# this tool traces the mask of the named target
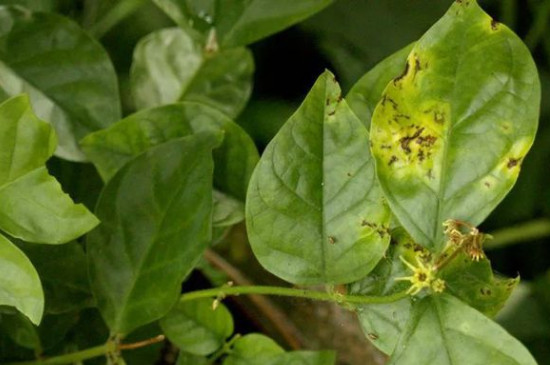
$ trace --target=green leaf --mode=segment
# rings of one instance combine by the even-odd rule
[[[18,345],[27,348],[41,351],[42,347],[40,338],[37,329],[28,318],[17,312],[11,315],[3,314],[0,317],[0,330],[5,333]]]
[[[153,0],[157,5],[180,26],[190,32],[194,31],[199,34],[205,34],[212,29],[216,31],[216,36],[223,47],[234,47],[249,44],[286,28],[301,21],[324,8],[332,2],[332,0],[280,0],[275,2],[271,0],[235,0],[230,2],[210,0]]]
[[[107,181],[126,163],[140,153],[145,152],[149,148],[173,139],[204,131],[224,131],[224,140],[221,146],[214,151],[215,170],[214,174],[214,185],[221,190],[244,201],[249,179],[258,160],[258,153],[253,141],[241,128],[220,112],[206,105],[194,102],[184,102],[140,111],[118,122],[109,128],[91,134],[82,140],[81,145],[89,159],[94,163],[103,179]]]
[[[423,249],[415,244],[403,228],[398,228],[391,231],[392,241],[385,256],[368,276],[349,285],[349,294],[383,296],[406,291],[410,284],[404,281],[396,281],[395,278],[410,276],[410,271],[401,261],[400,256],[411,262],[415,261],[416,251]],[[359,305],[356,310],[361,327],[368,340],[384,353],[388,355],[392,353],[409,317],[411,308],[411,298],[406,298],[392,303]]]
[[[348,93],[346,99],[350,107],[363,124],[369,129],[373,112],[381,97],[388,83],[401,73],[406,64],[406,59],[414,44],[410,44],[386,58],[377,65],[358,80]]]
[[[231,49],[218,52],[204,49],[183,30],[178,28],[168,28],[149,34],[138,43],[134,51],[133,62],[130,75],[132,91],[136,108],[141,109],[183,101],[199,101],[221,110],[230,117],[236,117],[244,107],[251,93],[254,64],[251,52],[244,48]]]
[[[253,333],[244,336],[235,341],[233,348],[229,356],[224,360],[223,365],[247,365],[253,363],[269,365],[280,355],[284,354],[284,350],[275,341],[268,337],[260,334]]]
[[[44,296],[38,274],[29,259],[12,243],[0,233],[0,267],[2,267],[2,275],[0,275],[0,305],[12,306],[16,308],[30,319],[32,323],[38,325],[41,320],[44,308]]]
[[[371,271],[384,254],[389,242],[388,230],[390,214],[384,203],[374,175],[373,161],[368,150],[368,132],[341,98],[340,89],[331,73],[326,71],[317,81],[299,109],[286,123],[267,147],[252,177],[247,198],[246,213],[248,234],[254,254],[267,270],[288,281],[302,284],[345,283],[360,279]]]
[[[244,220],[244,205],[239,201],[214,189],[213,194],[214,201],[213,206],[213,226],[219,228],[225,228],[236,224]]]
[[[489,317],[495,316],[505,303],[519,282],[519,277],[515,278],[506,278],[494,275],[492,270],[490,261],[485,258],[479,261],[474,261],[466,254],[461,252],[441,270],[440,276],[445,282],[446,289],[452,294]]]
[[[213,190],[213,233],[212,240],[214,244],[220,241],[228,233],[232,226],[244,221],[244,204],[238,200],[231,197],[216,190]]]
[[[51,12],[55,11],[57,4],[57,0],[45,0],[41,1],[29,0],[0,0],[0,5],[18,5],[34,11],[51,11]]]
[[[163,331],[171,342],[184,351],[191,354],[204,356],[212,354],[224,344],[226,339],[232,334],[234,329],[232,316],[228,309],[221,303],[214,310],[212,299],[197,300],[177,303],[165,317],[160,320],[160,325]]]
[[[207,358],[186,353],[182,351],[180,351],[177,360],[176,365],[207,365],[209,364],[209,360]]]
[[[35,267],[40,277],[45,295],[45,313],[58,314],[79,310],[83,308],[92,306],[94,303],[89,283],[87,268],[87,260],[86,255],[81,245],[75,242],[71,242],[63,245],[55,246],[49,246],[29,244],[28,243],[18,242],[19,246],[31,261]]]
[[[523,345],[509,334],[496,323],[454,297],[445,295],[427,297],[418,302],[414,306],[412,315],[391,359],[389,364],[411,364],[426,365],[430,364],[447,365],[483,365],[488,364],[511,365],[536,365],[535,361]]]
[[[28,318],[19,313],[8,315],[3,313],[0,317],[0,329],[5,333],[18,345],[27,348],[35,350],[36,353],[41,353],[45,350],[49,349],[58,344],[64,339],[71,327],[75,325],[79,317],[78,312],[72,312],[59,315],[45,315],[42,320],[40,326],[36,327]]]
[[[403,74],[389,83],[373,115],[371,134],[378,178],[393,212],[415,241],[431,249],[440,250],[444,244],[442,222],[450,218],[465,220],[475,226],[479,224],[505,196],[516,181],[522,160],[532,144],[537,125],[540,96],[540,87],[534,62],[522,41],[505,26],[494,21],[472,0],[455,2],[447,13],[414,45]]]
[[[211,149],[221,142],[221,134],[202,133],[168,142],[148,150],[127,164],[107,183],[98,200],[97,213],[103,223],[88,236],[88,252],[91,286],[103,316],[113,333],[127,333],[136,328],[160,318],[166,314],[177,299],[183,279],[192,269],[210,240],[211,230],[212,198],[211,191],[213,165],[211,155]]]
[[[310,365],[333,365],[335,362],[335,353],[331,351],[320,351],[316,352],[310,351],[300,351],[286,352],[277,344],[271,339],[263,335],[257,334],[250,334],[240,338],[236,341],[232,350],[223,362],[223,365],[250,365],[254,364],[271,365],[287,365],[291,364]]]
[[[55,136],[52,128],[35,116],[31,108],[28,97],[23,95],[9,99],[0,105],[0,228],[12,236],[29,242],[56,244],[67,242],[84,234],[98,224],[97,219],[81,204],[74,204],[70,197],[63,192],[58,182],[49,174],[44,166],[45,161],[51,156],[55,147]]]
[[[62,158],[83,162],[84,158],[76,142],[90,132],[106,127],[120,118],[120,105],[116,75],[106,51],[74,22],[58,15],[49,13],[31,12],[22,8],[0,6],[0,24],[4,25],[0,31],[0,100],[25,92],[29,94],[38,117],[52,122],[60,139],[56,154]]]

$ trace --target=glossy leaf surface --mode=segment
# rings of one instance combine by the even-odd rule
[[[368,150],[368,133],[341,97],[339,87],[331,73],[326,71],[317,81],[299,109],[286,123],[265,150],[250,182],[246,210],[248,234],[254,254],[267,270],[288,281],[301,284],[344,283],[359,279],[371,271],[382,256],[389,242],[388,228],[390,215],[382,200],[381,192],[376,185],[372,160]]]
[[[0,267],[2,267],[2,275],[0,275],[0,305],[12,306],[16,308],[30,319],[33,324],[39,324],[44,310],[44,295],[38,274],[29,259],[12,243],[0,233]]]
[[[32,111],[28,98],[23,95],[9,99],[0,105],[0,229],[15,237],[31,242],[54,244],[64,243],[76,238],[92,229],[99,222],[82,204],[74,204],[70,197],[63,192],[58,182],[47,171],[44,165],[55,149],[56,139],[51,126],[37,118]]]
[[[370,128],[371,120],[373,112],[381,98],[384,91],[388,83],[401,73],[406,64],[406,59],[414,44],[411,44],[396,52],[383,60],[358,80],[347,94],[346,99],[350,107],[356,115],[367,128]]]
[[[215,170],[214,183],[217,188],[238,198],[244,200],[249,179],[258,160],[258,153],[253,141],[241,128],[220,112],[204,104],[193,102],[184,102],[140,111],[120,121],[109,128],[93,133],[82,140],[82,147],[89,159],[94,163],[103,179],[108,180],[126,163],[134,157],[152,147],[173,139],[204,131],[224,131],[224,140],[221,146],[214,151]]]
[[[209,355],[222,346],[227,338],[233,333],[233,320],[231,314],[225,306],[221,303],[213,310],[212,299],[204,299],[177,303],[165,317],[160,320],[160,324],[163,331],[172,343],[185,352],[196,355]]]
[[[70,20],[55,14],[28,11],[18,7],[0,7],[0,24],[4,24],[0,31],[0,100],[22,93],[29,93],[35,111],[39,117],[52,123],[59,137],[59,145],[56,151],[57,156],[72,160],[79,161],[85,160],[76,142],[89,133],[106,127],[120,118],[120,105],[116,75],[108,55],[100,45],[75,23]]]
[[[182,0],[154,0],[157,5],[180,26],[190,32],[204,34],[213,28],[221,45],[225,47],[234,47],[248,44],[284,29],[310,16],[330,4],[333,0],[281,0],[274,2],[270,0],[235,0],[230,2],[211,0],[190,1]]]
[[[475,226],[479,224],[504,197],[516,181],[522,160],[532,144],[537,125],[540,87],[535,66],[528,50],[518,37],[505,26],[496,22],[481,10],[475,1],[456,1],[450,9],[414,46],[402,74],[389,83],[373,115],[371,135],[379,180],[394,214],[417,242],[431,249],[442,249],[442,223],[449,218],[465,220]]]
[[[335,362],[335,354],[330,351],[321,351],[317,352],[307,351],[300,351],[286,352],[276,343],[271,339],[265,336],[258,334],[249,334],[237,340],[229,356],[224,360],[223,365],[250,365],[254,364],[271,365],[286,365],[290,364],[311,365],[333,365]]]
[[[536,365],[535,361],[521,343],[515,339],[497,324],[459,300],[449,295],[426,297],[415,304],[412,315],[391,359],[389,364],[411,364],[426,365],[430,364],[447,365],[480,365],[491,364],[514,365]]]
[[[103,316],[113,333],[127,333],[134,329],[164,316],[177,299],[182,281],[194,266],[211,238],[212,190],[212,164],[211,149],[221,142],[221,134],[202,133],[168,142],[148,150],[127,164],[107,183],[97,203],[97,214],[104,223],[88,235],[89,272],[93,291]]]
[[[137,109],[141,109],[183,101],[200,101],[220,110],[230,117],[236,117],[244,107],[250,95],[252,88],[252,76],[254,65],[251,52],[244,48],[239,48],[219,51],[207,51],[182,29],[176,28],[169,28],[152,33],[141,40],[135,48],[131,73],[132,92]]]

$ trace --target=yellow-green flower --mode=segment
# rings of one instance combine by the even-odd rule
[[[416,295],[425,288],[428,288],[435,292],[440,293],[445,289],[445,282],[441,279],[437,278],[435,274],[435,269],[433,265],[424,263],[419,257],[416,257],[417,266],[415,266],[400,256],[401,261],[410,269],[414,272],[411,276],[403,277],[399,277],[394,280],[401,281],[411,281],[411,286],[406,293]]]

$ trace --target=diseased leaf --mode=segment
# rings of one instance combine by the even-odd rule
[[[505,26],[496,22],[481,10],[474,0],[454,2],[448,12],[413,47],[402,74],[389,83],[373,115],[371,134],[378,178],[394,214],[417,242],[438,252],[444,244],[442,223],[449,218],[465,220],[476,227],[504,197],[516,181],[522,160],[532,144],[537,125],[540,96],[540,87],[534,62],[522,41]]]
[[[80,244],[73,242],[56,246],[52,246],[38,245],[18,242],[19,246],[31,261],[35,267],[40,277],[45,294],[45,313],[58,314],[80,310],[83,308],[92,306],[94,302],[91,291],[88,278],[86,254]]]
[[[165,317],[160,320],[160,324],[163,331],[171,342],[177,346],[182,351],[195,355],[210,355],[222,346],[227,338],[233,333],[233,320],[231,314],[225,306],[221,303],[213,310],[211,299],[204,299],[184,302],[178,302]]]
[[[2,275],[0,275],[0,305],[13,306],[28,317],[32,323],[38,325],[42,318],[44,307],[44,296],[38,274],[29,259],[12,243],[0,233],[0,266],[2,269]]]
[[[213,164],[211,154],[211,149],[221,142],[221,134],[201,133],[196,135],[174,140],[148,150],[127,164],[107,183],[98,201],[97,212],[103,223],[88,236],[88,252],[91,286],[102,314],[113,333],[127,333],[136,328],[160,318],[166,314],[177,299],[182,281],[194,266],[210,240],[211,230],[212,198],[211,192]]]
[[[407,233],[401,227],[391,231],[392,242],[385,256],[368,276],[349,285],[349,294],[356,294],[380,296],[406,291],[411,283],[404,281],[396,281],[396,278],[410,276],[410,271],[401,261],[400,256],[411,262],[415,262],[415,253],[422,248],[415,244]],[[361,305],[357,306],[356,311],[362,329],[369,341],[387,355],[392,353],[409,317],[411,308],[411,299],[408,297],[392,303]]]
[[[162,29],[148,35],[139,42],[135,48],[130,76],[133,96],[137,109],[143,109],[183,101],[200,101],[220,110],[230,117],[236,117],[244,107],[251,93],[254,64],[251,52],[244,48],[216,51],[205,49],[183,30],[179,28]]]
[[[406,64],[406,59],[414,44],[410,44],[386,58],[378,64],[358,80],[350,90],[345,98],[349,106],[365,126],[369,129],[373,112],[381,97],[388,83],[401,73]]]
[[[389,363],[390,365],[411,364],[426,365],[430,364],[447,365],[483,365],[488,364],[511,365],[536,365],[535,361],[521,343],[515,339],[497,324],[459,300],[449,295],[444,295],[427,297],[414,304],[412,315]]]
[[[311,365],[333,365],[335,362],[335,353],[331,351],[320,351],[316,352],[310,351],[298,351],[286,352],[277,344],[271,339],[263,335],[257,334],[250,334],[240,338],[236,341],[232,350],[223,362],[223,365],[250,365],[254,364],[271,365],[286,365],[290,364]]]
[[[106,127],[120,118],[120,106],[116,75],[108,55],[102,47],[73,21],[58,15],[50,13],[32,12],[19,7],[0,6],[0,22],[3,26],[0,30],[0,100],[25,92],[29,94],[35,111],[39,117],[52,123],[59,137],[59,145],[56,151],[56,155],[70,160],[83,161],[85,156],[80,152],[77,141],[90,132]]]
[[[211,29],[215,30],[217,38],[223,47],[232,47],[246,45],[284,29],[301,21],[329,5],[333,0],[280,0],[276,1],[268,0],[234,0],[230,2],[210,0],[153,0],[157,5],[180,26],[196,36],[204,38]]]
[[[28,97],[23,95],[9,99],[0,105],[0,228],[12,236],[30,242],[54,244],[65,243],[82,235],[98,224],[97,219],[81,204],[74,204],[70,197],[63,192],[58,182],[48,174],[44,164],[55,148],[56,139],[52,127],[37,118],[32,111]]]
[[[459,253],[455,259],[454,259],[441,270],[441,278],[445,281],[446,289],[455,296],[484,314],[490,317],[495,316],[505,303],[519,282],[519,276],[516,278],[506,278],[499,276],[495,276],[492,271],[490,261],[485,258],[479,261],[473,261],[469,256],[464,253]]]
[[[244,201],[245,194],[250,177],[259,157],[253,141],[241,128],[220,112],[206,105],[194,102],[184,102],[140,111],[120,121],[109,128],[91,134],[82,140],[81,145],[89,159],[94,163],[103,179],[107,181],[126,163],[134,157],[152,147],[173,139],[204,131],[224,131],[224,140],[220,147],[214,150],[215,171],[214,176],[214,185],[221,190]]]
[[[341,98],[340,89],[331,73],[326,71],[317,81],[299,109],[286,123],[268,146],[252,176],[247,198],[246,213],[248,234],[254,254],[267,270],[288,281],[302,284],[345,283],[360,279],[370,272],[382,257],[389,243],[388,229],[390,214],[384,203],[374,175],[373,163],[368,148],[368,132]]]

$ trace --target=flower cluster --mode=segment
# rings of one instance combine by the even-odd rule
[[[411,281],[411,286],[406,293],[416,295],[425,288],[431,289],[434,292],[439,293],[444,291],[445,287],[445,282],[436,276],[436,268],[431,264],[425,264],[418,256],[416,257],[417,267],[400,256],[401,261],[410,269],[414,272],[411,276],[403,277],[399,277],[394,280]]]
[[[491,238],[491,236],[480,232],[477,228],[465,222],[457,220],[450,219],[444,222],[444,232],[448,238],[450,243],[461,248],[469,255],[472,260],[479,261],[485,257],[482,247],[483,243],[487,238]],[[468,229],[468,232],[464,233],[461,229]]]

